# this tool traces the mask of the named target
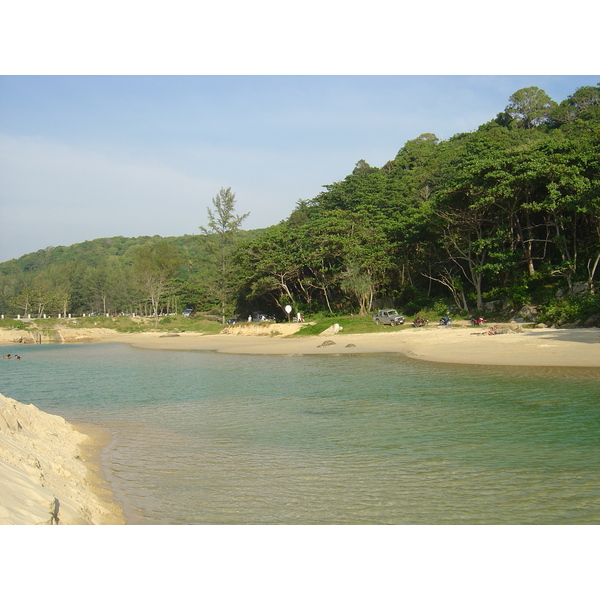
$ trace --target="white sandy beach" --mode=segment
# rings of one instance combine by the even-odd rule
[[[343,334],[297,337],[289,337],[301,326],[283,323],[264,327],[230,327],[228,333],[211,335],[189,332],[167,334],[161,332],[119,333],[111,329],[60,329],[60,339],[66,343],[126,343],[137,347],[180,350],[202,350],[246,354],[277,355],[385,353],[399,353],[415,359],[437,362],[467,364],[529,366],[600,367],[600,328],[566,329],[531,329],[519,328],[510,331],[506,325],[498,324],[500,329],[509,332],[492,336],[484,335],[491,323],[484,327],[461,326],[445,327],[433,325],[421,328],[386,329],[376,333],[349,335]],[[31,341],[31,335],[18,330],[0,330],[0,345],[15,345],[14,354],[26,352],[26,346],[22,345],[24,340]]]
[[[349,335],[342,334],[301,337],[289,337],[300,327],[295,324],[275,324],[269,328],[231,327],[228,334],[206,335],[190,332],[167,335],[163,332],[119,333],[110,329],[61,329],[61,339],[67,343],[117,342],[145,348],[184,350],[210,350],[220,352],[269,355],[342,354],[373,353],[399,353],[415,359],[447,363],[526,366],[600,367],[600,328],[576,329],[520,329],[493,336],[483,335],[489,327],[456,326],[448,328],[432,325],[422,328],[383,329],[377,333]],[[0,330],[0,345],[21,346],[24,335],[21,331]],[[14,352],[26,353],[26,345]],[[500,330],[509,331],[505,325],[499,324]]]
[[[105,341],[119,341],[146,348],[212,350],[232,353],[297,355],[318,354],[398,353],[417,359],[436,362],[449,363],[492,365],[588,367],[600,367],[600,329],[537,329],[491,336],[482,335],[488,328],[463,327],[449,328],[431,326],[426,328],[408,329],[369,334],[324,336],[291,338],[287,337],[265,337],[238,335],[219,335],[205,336],[183,333],[176,337],[163,337],[159,334],[126,334],[106,337]]]
[[[430,326],[416,329],[383,330],[377,333],[354,335],[335,334],[305,337],[288,337],[299,325],[277,324],[268,329],[232,328],[229,334],[209,335],[188,332],[166,335],[161,332],[150,332],[121,334],[109,329],[63,330],[60,337],[67,343],[104,342],[127,343],[139,348],[174,350],[206,350],[229,353],[275,355],[398,353],[414,359],[445,363],[554,367],[600,367],[600,329],[527,329],[493,336],[483,335],[487,328]],[[89,435],[75,429],[61,417],[46,414],[31,405],[22,404],[0,394],[0,524],[50,524],[57,507],[59,524],[115,524],[124,522],[120,508],[113,503],[107,486],[101,479],[97,452],[106,442],[99,431],[91,431]],[[23,332],[0,330],[0,345],[14,345],[14,354],[21,354],[26,361],[26,346],[22,345]]]

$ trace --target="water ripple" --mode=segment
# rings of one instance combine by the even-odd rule
[[[2,393],[75,421],[91,422],[109,429],[113,440],[104,453],[106,472],[132,523],[230,524],[496,524],[600,523],[600,399],[598,370],[444,366],[417,362],[395,356],[283,357],[228,356],[205,352],[164,352],[136,350],[120,344],[23,348],[21,365],[1,372]]]

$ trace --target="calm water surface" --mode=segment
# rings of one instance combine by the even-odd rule
[[[118,344],[83,345],[31,346],[19,348],[23,361],[0,361],[0,393],[72,421],[96,424],[109,430],[114,438],[103,455],[107,476],[131,523],[166,524],[600,524],[600,369],[518,368],[429,364],[394,355],[318,356],[238,356],[206,352],[141,350]],[[4,354],[16,352],[14,347],[0,348]]]

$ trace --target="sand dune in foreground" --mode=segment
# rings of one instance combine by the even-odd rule
[[[121,509],[111,501],[109,492],[99,476],[97,464],[93,462],[92,457],[97,447],[90,436],[78,431],[61,417],[44,413],[32,405],[25,405],[0,394],[0,524],[118,524],[124,522]]]

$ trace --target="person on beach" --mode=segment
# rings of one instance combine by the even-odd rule
[[[11,357],[11,355],[9,354],[5,355],[2,357],[5,359],[10,359]]]

